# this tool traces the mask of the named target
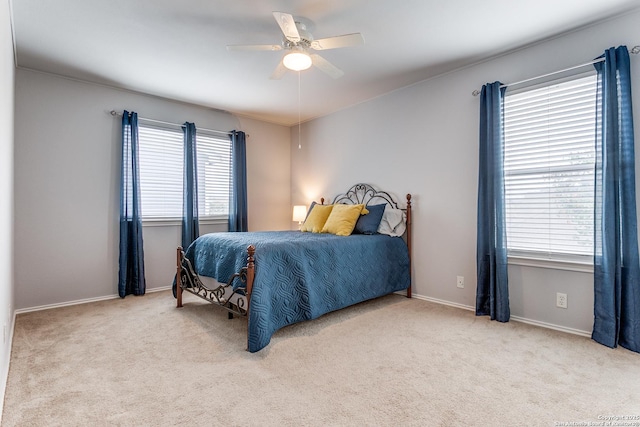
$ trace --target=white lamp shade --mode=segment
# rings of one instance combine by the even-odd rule
[[[300,71],[308,69],[312,65],[312,61],[310,57],[306,53],[300,52],[291,52],[284,56],[283,61],[284,66],[289,69],[295,71]]]
[[[307,209],[308,208],[304,205],[295,205],[293,208],[293,215],[292,220],[301,223],[306,219]]]

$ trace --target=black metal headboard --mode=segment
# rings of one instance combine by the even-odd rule
[[[411,223],[412,223],[411,204],[412,194],[406,194],[406,208],[400,208],[393,196],[386,192],[377,190],[369,184],[359,183],[352,186],[346,193],[337,195],[333,200],[332,204],[342,203],[345,204],[360,204],[369,205],[378,202],[385,202],[395,209],[402,209],[406,214],[406,229],[403,238],[407,245],[409,253],[409,262],[411,263],[412,240]],[[407,289],[407,297],[411,299],[412,291],[411,284]],[[324,198],[322,198],[320,203],[324,204]]]
[[[397,209],[399,208],[398,204],[390,194],[384,191],[379,191],[372,187],[370,184],[359,183],[352,186],[346,193],[337,195],[331,204],[341,203],[346,204],[362,204],[366,205],[377,201],[381,203],[384,202],[389,203],[389,205]]]

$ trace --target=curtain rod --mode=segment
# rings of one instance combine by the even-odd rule
[[[151,119],[140,117],[138,117],[138,120],[143,121],[159,124],[172,126],[179,127],[183,126],[180,124],[162,121]],[[200,130],[211,133],[216,133],[222,135],[229,136],[230,132],[228,132],[203,128],[198,128],[197,126],[197,130]],[[110,113],[113,117],[114,116],[122,117],[122,113],[118,112],[114,110],[111,110]],[[251,135],[246,134],[247,139]]]
[[[534,77],[512,83],[504,84],[500,85],[500,88],[518,85],[524,83],[558,74],[576,69],[597,63],[604,61],[604,58],[599,58],[592,61],[557,71]],[[636,54],[640,53],[640,45],[632,47],[629,53]],[[477,96],[481,93],[477,89],[472,92],[472,96]]]

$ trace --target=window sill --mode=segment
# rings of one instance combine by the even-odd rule
[[[593,273],[594,269],[592,263],[577,261],[550,259],[522,256],[508,256],[508,265],[515,265],[540,268],[555,269],[559,270],[572,271],[587,273]]]
[[[181,226],[182,222],[181,218],[160,218],[156,219],[143,219],[142,223],[143,227],[175,226]],[[198,221],[200,225],[224,225],[228,224],[228,219],[225,215],[225,217],[212,217],[202,218]]]

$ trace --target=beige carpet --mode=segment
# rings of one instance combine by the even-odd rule
[[[556,426],[566,422],[576,425],[596,425],[605,417],[640,416],[640,355],[623,349],[611,350],[584,338],[514,322],[503,324],[476,317],[471,312],[393,295],[329,314],[317,320],[290,326],[276,333],[268,347],[254,355],[246,352],[246,320],[227,320],[225,312],[187,294],[185,307],[177,310],[169,291],[25,314],[17,316],[2,426],[176,426],[263,426],[268,425],[353,426]]]

